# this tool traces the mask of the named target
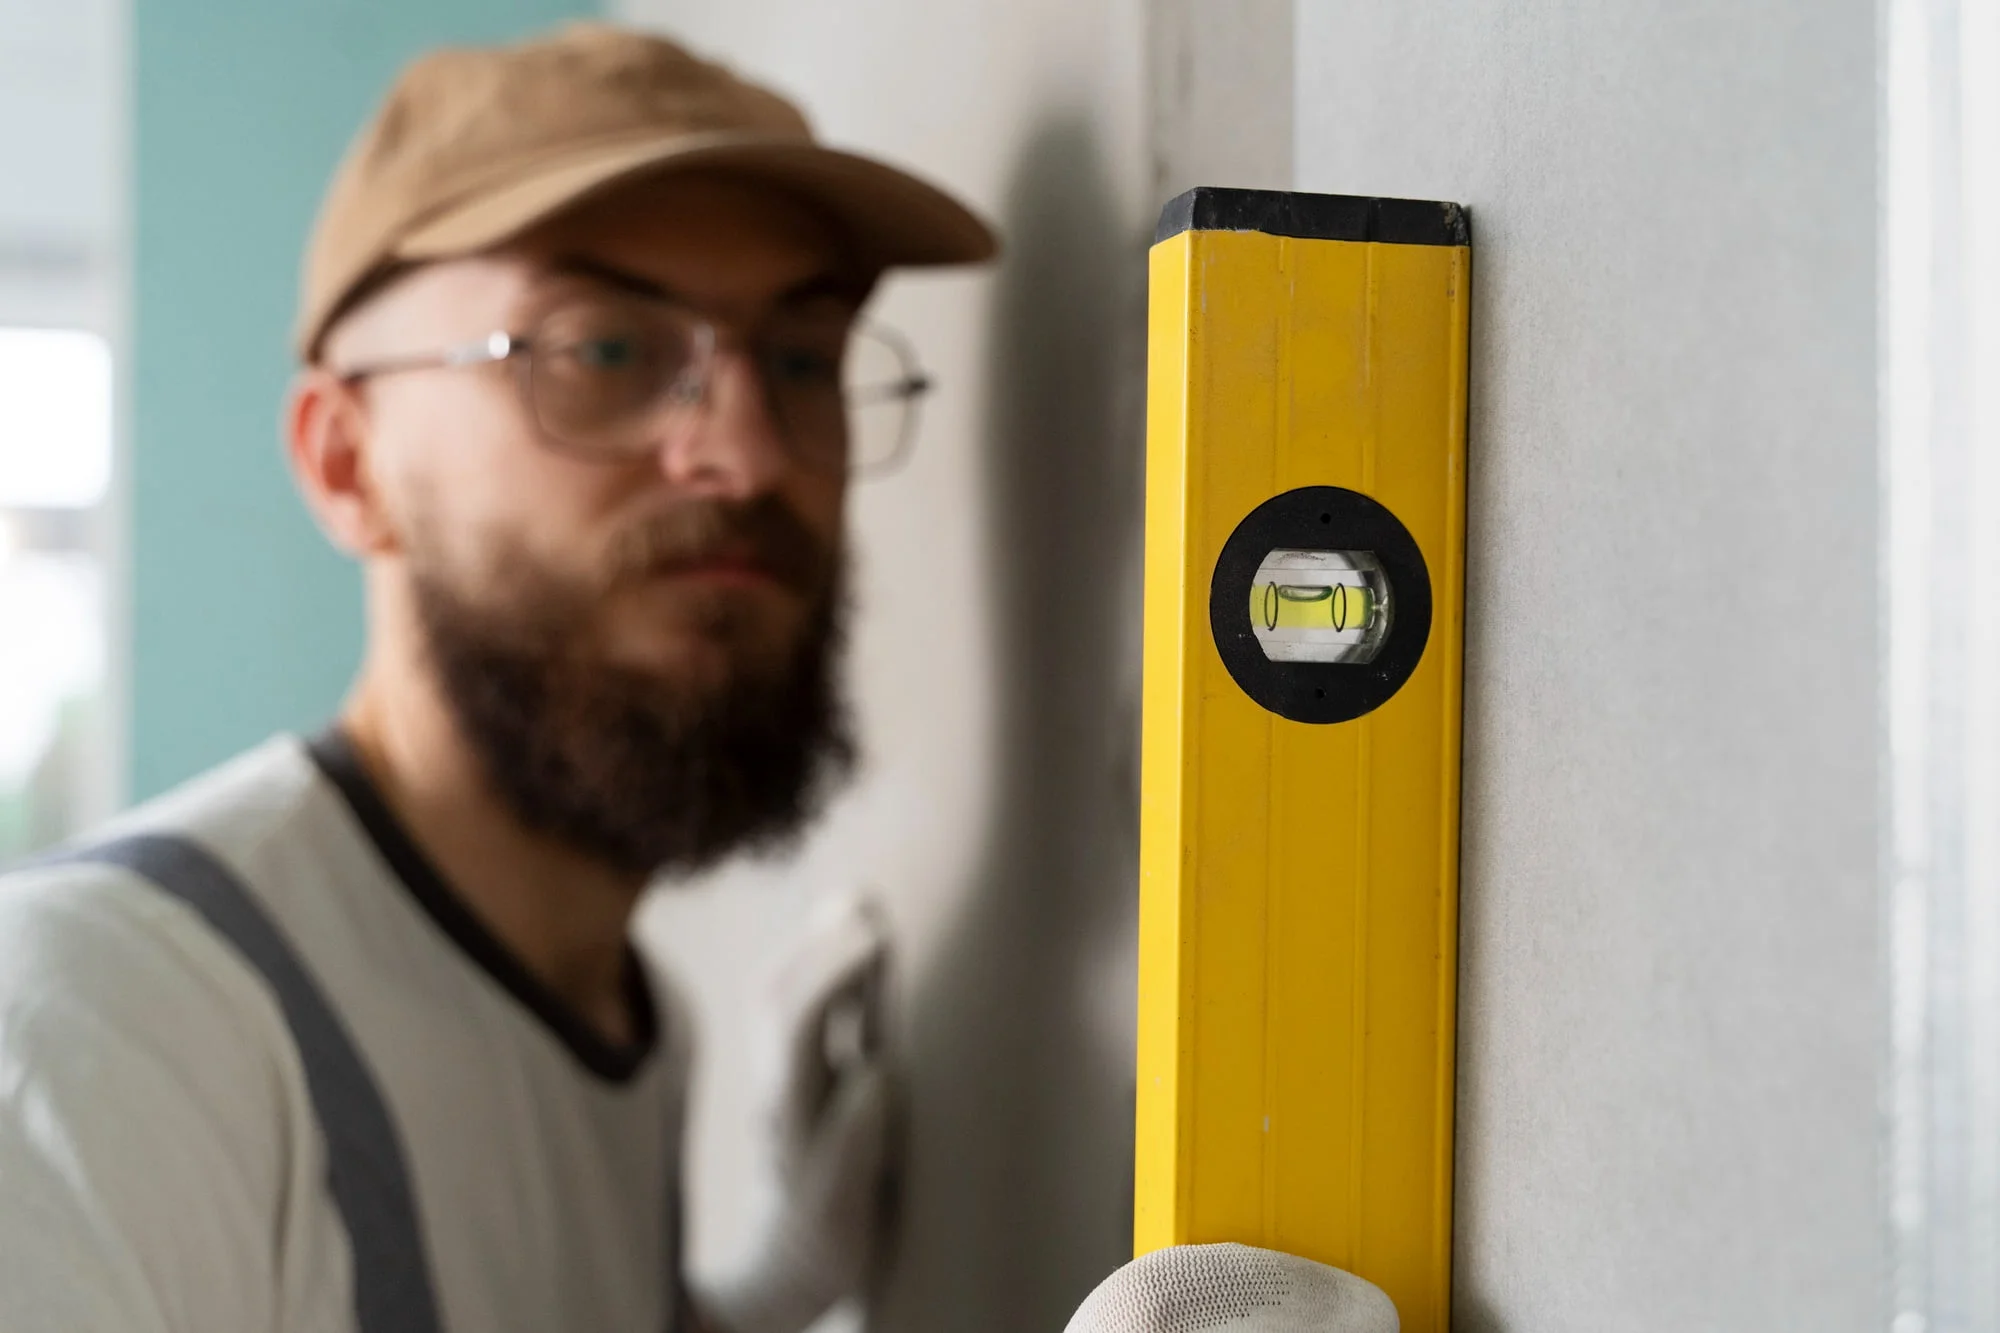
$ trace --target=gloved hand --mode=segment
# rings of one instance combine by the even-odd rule
[[[855,897],[825,902],[799,945],[773,977],[751,1053],[766,1141],[757,1201],[760,1240],[739,1272],[698,1298],[705,1324],[719,1333],[799,1333],[839,1300],[862,1292],[875,1267],[883,1240],[890,1148],[890,1081],[881,1048],[881,997],[888,956],[888,939],[879,911]]]
[[[1237,1244],[1173,1246],[1139,1257],[1114,1272],[1085,1301],[1067,1325],[1066,1333],[1317,1333],[1398,1333],[1399,1318],[1391,1301],[1379,1288],[1352,1274],[1307,1259]]]

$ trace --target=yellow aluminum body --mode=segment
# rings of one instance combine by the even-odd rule
[[[1140,972],[1135,1243],[1140,1254],[1165,1245],[1233,1240],[1300,1254],[1359,1273],[1390,1293],[1407,1333],[1443,1333],[1449,1313],[1463,609],[1466,340],[1470,254],[1467,247],[1287,238],[1254,231],[1182,230],[1151,251],[1142,776]],[[1358,490],[1387,506],[1418,541],[1431,577],[1434,609],[1428,646],[1413,676],[1384,706],[1354,721],[1323,726],[1288,721],[1255,704],[1229,676],[1210,633],[1210,577],[1236,523],[1270,496],[1313,484]]]

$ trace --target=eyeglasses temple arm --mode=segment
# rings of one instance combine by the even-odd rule
[[[383,358],[338,372],[341,380],[352,383],[382,375],[420,369],[461,367],[507,360],[528,350],[530,340],[503,332],[494,332],[478,342],[463,344],[433,352]]]

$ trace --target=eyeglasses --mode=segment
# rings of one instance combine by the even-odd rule
[[[713,321],[675,302],[647,297],[602,295],[568,301],[540,317],[526,335],[495,331],[479,342],[368,363],[340,372],[347,383],[409,370],[512,363],[533,419],[550,444],[581,457],[616,463],[650,456],[695,425],[711,394],[719,353],[733,343]],[[878,476],[903,463],[914,435],[917,401],[933,387],[906,339],[882,326],[854,326],[846,314],[808,311],[779,317],[742,346],[754,366],[768,408],[794,458],[807,468]]]

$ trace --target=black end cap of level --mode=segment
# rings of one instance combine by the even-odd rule
[[[1188,230],[1253,231],[1294,238],[1449,246],[1470,246],[1469,214],[1457,203],[1199,186],[1171,200],[1162,211],[1154,239],[1155,244]]]

